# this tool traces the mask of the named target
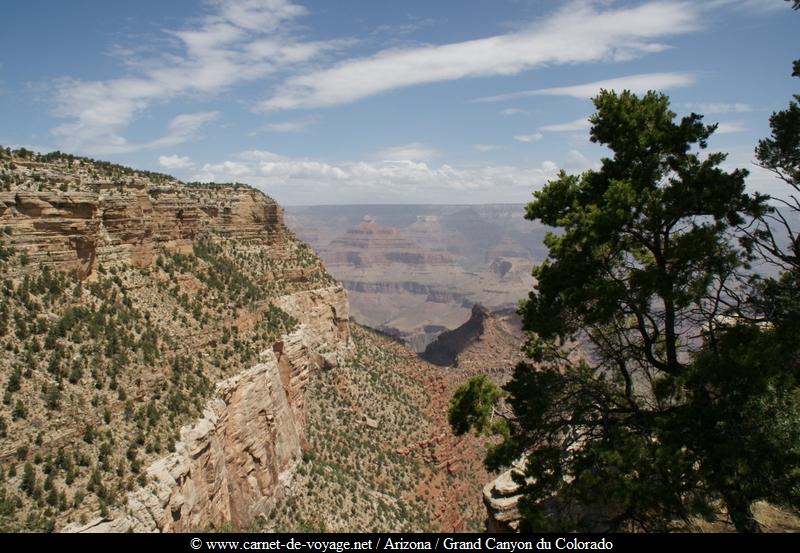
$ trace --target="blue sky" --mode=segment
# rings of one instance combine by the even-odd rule
[[[800,56],[800,15],[782,0],[640,0],[346,1],[234,0],[138,2],[5,0],[0,25],[0,144],[46,151],[56,149],[172,174],[184,180],[240,181],[253,184],[287,205],[370,203],[465,203],[524,202],[561,168],[575,172],[594,166],[605,151],[588,141],[587,117],[593,112],[590,97],[601,88],[666,91],[677,114],[695,111],[720,124],[709,148],[731,153],[727,165],[751,168],[750,187],[777,195],[782,189],[774,179],[752,167],[754,145],[767,134],[769,113],[785,107],[799,82],[790,77],[792,60]]]

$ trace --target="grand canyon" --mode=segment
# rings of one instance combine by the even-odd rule
[[[426,550],[615,549],[698,546],[795,548],[800,519],[800,63],[796,50],[800,0],[598,0],[465,2],[278,0],[174,0],[170,2],[70,2],[6,0],[0,25],[0,545],[7,550],[130,546],[157,549]],[[746,541],[715,540],[715,534],[774,534]]]
[[[458,369],[427,363],[394,337],[351,321],[347,290],[329,275],[320,259],[285,227],[283,209],[265,195],[246,186],[190,186],[169,177],[59,154],[48,156],[4,151],[2,159],[2,214],[5,296],[2,309],[3,364],[12,371],[2,408],[3,476],[14,492],[3,494],[3,527],[84,532],[252,528],[283,530],[353,531],[371,527],[382,530],[480,530],[487,516],[478,490],[492,477],[481,464],[481,438],[453,436],[445,419],[447,404],[456,386],[466,377],[490,370],[503,379],[519,354],[515,324],[476,310],[478,330],[458,344]],[[364,252],[385,260],[401,250]]]
[[[348,291],[353,317],[363,324],[400,337],[415,351],[422,352],[443,331],[454,329],[468,321],[473,305],[480,305],[491,311],[515,310],[519,300],[525,297],[534,284],[531,272],[534,262],[541,262],[547,254],[542,242],[546,229],[542,226],[524,219],[524,205],[484,205],[462,206],[430,205],[368,205],[348,206],[290,207],[287,211],[287,224],[303,240],[311,245],[324,261],[327,269]]]

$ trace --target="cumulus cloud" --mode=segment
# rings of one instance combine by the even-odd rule
[[[551,161],[529,167],[502,165],[492,165],[477,167],[458,167],[448,164],[434,166],[424,162],[386,160],[330,162],[311,159],[286,157],[267,151],[250,150],[223,161],[204,165],[191,179],[217,182],[240,181],[259,187],[283,203],[291,205],[305,204],[383,202],[392,203],[436,202],[446,198],[458,197],[458,202],[493,202],[502,197],[503,201],[527,201],[532,190],[539,188],[557,173],[557,165]]]
[[[578,98],[590,98],[596,95],[603,89],[620,91],[627,90],[639,94],[652,90],[664,90],[691,85],[694,81],[694,77],[686,73],[664,72],[662,73],[649,73],[632,75],[570,86],[556,87],[522,91],[479,98],[474,101],[479,102],[498,102],[527,97],[547,95],[554,96],[570,96]]]
[[[529,143],[541,140],[543,138],[543,134],[539,132],[525,135],[518,135],[514,136],[514,140],[525,143]]]
[[[558,166],[554,162],[550,160],[545,160],[541,165],[542,169],[546,172],[555,172],[558,170]]]
[[[143,57],[141,52],[131,54],[126,62],[130,74],[116,79],[91,81],[66,78],[55,83],[55,114],[68,121],[52,130],[53,135],[63,148],[96,154],[105,154],[164,145],[157,140],[131,145],[121,134],[143,111],[154,103],[189,94],[216,94],[238,83],[260,79],[279,70],[309,61],[326,51],[341,47],[341,42],[303,42],[282,31],[281,26],[306,13],[306,9],[287,0],[213,0],[214,11],[193,25],[183,29],[163,31],[174,46],[161,53]]]
[[[370,56],[345,60],[329,68],[315,70],[288,78],[260,107],[266,111],[339,105],[395,89],[427,83],[455,80],[465,78],[515,74],[546,65],[626,60],[666,49],[657,39],[699,29],[699,8],[692,2],[652,1],[641,5],[602,9],[592,3],[573,1],[551,15],[516,32],[457,43],[384,50]]]
[[[159,165],[171,170],[180,169],[185,169],[193,167],[193,163],[190,157],[186,156],[171,155],[167,156],[163,155],[158,158]]]

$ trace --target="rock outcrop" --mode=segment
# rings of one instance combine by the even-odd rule
[[[26,416],[13,416],[12,431],[20,442],[38,435],[30,457],[60,457],[64,466],[74,462],[65,440],[83,435],[83,443],[74,445],[74,458],[93,471],[76,469],[69,482],[93,494],[70,513],[64,492],[59,516],[51,525],[69,531],[182,531],[214,528],[228,524],[242,529],[275,505],[292,477],[304,445],[305,393],[311,371],[335,368],[350,355],[349,305],[345,290],[327,274],[320,260],[285,227],[282,208],[264,193],[244,185],[184,184],[170,177],[62,154],[37,155],[0,149],[0,264],[7,291],[19,292],[2,306],[3,370],[22,364],[19,350],[43,351],[49,362],[47,371],[38,371],[38,360],[30,356],[27,381],[13,389]],[[6,314],[15,313],[20,331],[10,335]],[[49,403],[42,408],[39,391],[52,388]],[[15,461],[26,461],[30,449],[26,445]],[[85,408],[87,402],[103,408],[101,415]],[[22,505],[34,513],[39,507],[32,501]],[[103,515],[87,524],[74,523],[98,515]],[[31,331],[21,314],[37,325]]]
[[[155,187],[142,180],[134,179],[123,186],[102,182],[86,182],[79,190],[62,192],[57,190],[29,191],[21,190],[0,192],[0,226],[7,230],[12,247],[27,252],[30,264],[47,265],[63,270],[76,270],[83,276],[87,276],[102,262],[121,262],[144,268],[152,263],[159,245],[178,251],[187,251],[202,233],[211,232],[245,241],[278,239],[284,232],[283,211],[276,203],[259,192],[248,187],[207,189],[193,188],[177,183]]]
[[[492,532],[515,532],[519,530],[520,514],[518,504],[522,496],[519,491],[521,486],[515,479],[522,478],[522,469],[521,465],[516,465],[504,472],[495,479],[487,483],[483,489],[483,497],[487,512],[487,531]]]
[[[434,364],[442,366],[450,366],[456,363],[460,352],[483,334],[485,322],[490,315],[484,307],[476,304],[472,309],[470,319],[457,328],[440,334],[435,341],[429,344],[421,355],[424,359]]]
[[[69,526],[64,531],[81,532],[119,532],[186,531],[231,524],[235,527],[246,527],[259,515],[270,511],[286,492],[302,454],[305,386],[309,370],[332,368],[349,352],[348,309],[346,295],[340,286],[286,295],[275,302],[301,322],[298,329],[285,336],[270,350],[262,352],[261,362],[249,370],[217,384],[215,397],[207,403],[203,418],[183,428],[174,453],[151,464],[146,472],[150,481],[147,485],[130,493],[124,510],[81,526]]]

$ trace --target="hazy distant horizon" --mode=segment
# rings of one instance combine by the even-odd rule
[[[394,206],[415,207],[437,206],[438,207],[458,207],[481,206],[523,206],[528,202],[496,202],[474,203],[443,203],[429,202],[427,203],[362,203],[322,204],[281,204],[285,208],[305,208],[348,207],[390,207]]]

